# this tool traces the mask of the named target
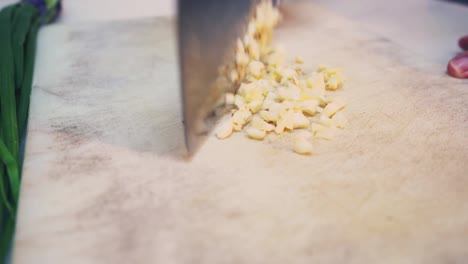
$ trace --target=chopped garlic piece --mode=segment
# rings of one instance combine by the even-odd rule
[[[303,64],[304,62],[305,61],[301,58],[303,57],[297,56],[296,56],[295,60],[296,64]]]
[[[324,104],[328,104],[334,101],[335,100],[337,100],[337,98],[333,97],[324,97],[323,102]]]
[[[263,102],[262,109],[269,109],[272,105],[272,104],[276,103],[275,101],[278,97],[276,93],[272,91],[270,91],[265,98],[265,100]]]
[[[278,122],[278,124],[280,123],[284,125],[284,127],[290,130],[293,130],[294,128],[294,112],[290,111],[285,111],[281,113],[280,114],[280,118]]]
[[[233,123],[236,127],[238,127],[240,126],[241,128],[250,121],[252,115],[250,111],[246,108],[245,107],[239,110],[234,113],[231,119]]]
[[[266,96],[265,100],[271,100],[273,101],[277,99],[278,97],[277,93],[274,91],[269,91],[267,95]]]
[[[271,104],[269,108],[269,111],[275,115],[279,116],[280,113],[287,110],[287,108],[285,104],[275,102]]]
[[[342,70],[341,68],[334,68],[330,69],[327,69],[326,73],[330,76],[332,75],[341,74]]]
[[[332,118],[332,122],[336,127],[341,128],[345,128],[346,124],[347,126],[348,121],[344,114],[341,112],[337,112]]]
[[[318,100],[320,101],[324,94],[324,91],[320,91],[316,89],[312,89],[306,88],[305,89],[301,89],[301,93],[300,98],[301,101],[314,100]]]
[[[225,139],[231,136],[233,132],[233,124],[231,120],[227,120],[219,125],[216,130],[216,136],[220,139]]]
[[[341,87],[342,83],[340,81],[337,77],[336,75],[332,75],[328,80],[326,85],[326,89],[331,90],[336,90]]]
[[[322,113],[321,117],[320,115],[319,123],[325,126],[329,127],[333,126],[333,123],[331,119]]]
[[[265,121],[272,122],[277,122],[279,115],[279,113],[275,113],[265,110],[261,110],[259,114]]]
[[[265,71],[265,67],[263,63],[259,61],[251,61],[249,65],[249,73],[256,78],[258,78],[262,77]]]
[[[304,155],[308,155],[312,153],[313,147],[311,143],[307,138],[302,136],[299,136],[294,139],[294,145],[293,149],[296,153]]]
[[[331,117],[336,113],[342,109],[346,106],[346,104],[343,100],[339,99],[335,99],[334,101],[330,103],[324,108],[323,113],[325,115],[328,117]]]
[[[283,78],[290,79],[295,78],[293,77],[297,77],[297,73],[294,69],[290,68],[285,68],[287,69],[284,69],[280,72]]]
[[[258,116],[254,116],[251,121],[251,125],[255,128],[263,131],[270,132],[274,130],[275,128],[275,126],[271,124],[270,124],[260,117]]]
[[[275,130],[274,130],[276,134],[281,134],[283,133],[285,129],[285,125],[284,122],[279,121],[276,126]]]
[[[277,80],[281,80],[283,83],[293,79],[293,78],[297,77],[297,73],[293,68],[283,67],[278,67],[274,73]]]
[[[296,105],[295,101],[293,100],[286,100],[281,103],[281,104],[284,110],[295,110],[297,108]]]
[[[262,108],[264,110],[266,110],[270,108],[273,103],[274,105],[275,101],[273,100],[266,99],[263,101]]]
[[[248,64],[250,60],[249,56],[245,53],[239,53],[237,54],[236,63],[239,65],[244,66],[248,65]]]
[[[308,82],[304,79],[299,79],[297,85],[298,86],[302,89],[301,90],[308,88],[307,83]]]
[[[255,88],[253,87],[254,83],[241,83],[241,84],[237,92],[237,94],[243,97],[244,98],[247,94],[248,93],[250,92]]]
[[[333,91],[338,89],[342,87],[345,78],[343,76],[341,68],[337,68],[333,69],[327,69],[325,72],[326,88]]]
[[[264,94],[267,88],[264,84],[264,83],[260,81],[256,81],[248,84],[244,83],[242,83],[239,89],[238,94],[244,97],[245,101],[248,103],[259,100],[263,100],[264,98]]]
[[[293,114],[293,123],[294,129],[307,128],[311,127],[310,126],[310,122],[308,118],[301,112],[298,112]]]
[[[321,139],[330,140],[334,138],[335,136],[335,128],[329,128],[322,130],[315,133],[315,138],[317,139]]]
[[[317,72],[326,72],[328,68],[327,66],[323,65],[319,65],[318,69],[317,67]]]
[[[315,134],[322,131],[327,129],[327,127],[320,124],[314,123],[312,123],[311,126],[311,131]]]
[[[245,130],[246,133],[250,138],[258,140],[262,140],[264,139],[266,135],[266,131],[263,131],[253,127],[246,127]]]
[[[244,108],[246,104],[245,100],[241,95],[237,94],[236,93],[234,100],[234,105],[239,109]]]
[[[300,88],[292,84],[287,87],[283,87],[283,86],[278,88],[278,98],[281,100],[295,100],[293,101],[299,100],[301,96],[301,92]]]
[[[230,79],[232,83],[237,83],[239,80],[239,75],[237,71],[236,70],[232,70],[230,74]]]
[[[303,101],[299,103],[299,106],[303,113],[304,113],[308,114],[312,116],[317,112],[318,102],[317,100],[306,100],[308,101]]]
[[[284,51],[280,48],[275,50],[274,49],[273,53],[268,56],[266,60],[267,64],[272,66],[275,67],[284,63],[285,59],[285,55]]]
[[[307,86],[310,88],[316,89],[321,91],[324,90],[325,90],[325,83],[324,74],[322,73],[316,73],[309,77],[306,82]]]
[[[311,139],[313,138],[313,134],[310,132],[306,130],[299,130],[294,134],[298,137],[303,137],[307,139]]]
[[[239,132],[242,131],[243,127],[243,125],[238,124],[234,124],[233,122],[233,131]]]
[[[260,48],[259,44],[255,41],[251,41],[247,47],[247,51],[251,58],[253,58],[255,60],[259,60],[260,58]]]
[[[226,93],[225,98],[225,104],[229,106],[230,105],[234,105],[235,101],[235,95],[232,93]]]
[[[252,36],[255,35],[256,31],[256,25],[254,20],[251,20],[248,25],[247,34]]]
[[[269,80],[269,84],[272,85],[269,87],[273,88],[278,86],[280,84],[270,75],[268,75],[267,78],[272,78]]]
[[[248,106],[250,110],[252,113],[256,113],[260,111],[262,108],[262,104],[264,103],[260,100],[256,100],[258,101],[253,101],[248,104]]]

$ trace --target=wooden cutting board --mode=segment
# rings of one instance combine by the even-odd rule
[[[442,66],[413,55],[387,38],[364,31],[349,21],[310,4],[299,4],[291,7],[277,33],[277,41],[283,43],[292,58],[301,54],[310,70],[322,63],[342,67],[350,80],[338,95],[347,99],[349,105],[345,112],[350,120],[350,125],[331,141],[314,141],[314,154],[308,158],[291,153],[287,138],[277,138],[259,142],[248,140],[240,133],[223,142],[211,137],[191,162],[182,159],[183,141],[173,21],[166,18],[70,26],[54,26],[43,31],[40,42],[40,54],[32,100],[23,184],[14,255],[14,263],[365,263],[465,263],[468,259],[468,109],[468,82],[447,77]]]

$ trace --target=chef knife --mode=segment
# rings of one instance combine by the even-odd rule
[[[195,152],[210,132],[216,121],[215,109],[220,97],[225,93],[222,86],[215,85],[220,66],[234,55],[234,46],[236,39],[242,36],[249,18],[252,14],[256,0],[178,0],[178,39],[181,80],[185,141],[189,156]]]

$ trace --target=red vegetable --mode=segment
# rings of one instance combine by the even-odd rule
[[[459,44],[460,48],[461,48],[466,51],[468,50],[468,35],[465,36],[459,39]]]
[[[457,78],[468,79],[468,51],[467,51],[463,53],[453,58],[453,59],[449,61],[447,68],[447,72],[449,75]]]

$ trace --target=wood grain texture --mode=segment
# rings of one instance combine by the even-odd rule
[[[41,49],[32,101],[23,184],[14,258],[15,263],[359,263],[465,263],[468,258],[468,137],[467,82],[446,77],[442,66],[414,56],[389,39],[360,30],[351,22],[310,4],[289,7],[296,16],[288,18],[278,30],[277,40],[285,45],[291,56],[301,55],[312,70],[319,62],[343,67],[349,79],[345,89],[337,93],[349,101],[346,112],[351,124],[334,141],[315,141],[315,154],[308,158],[291,153],[287,137],[273,137],[263,142],[252,141],[239,134],[224,142],[211,137],[191,162],[182,159],[183,142],[176,64],[173,21],[161,19],[47,28],[42,34],[40,45],[56,43],[58,49]]]

